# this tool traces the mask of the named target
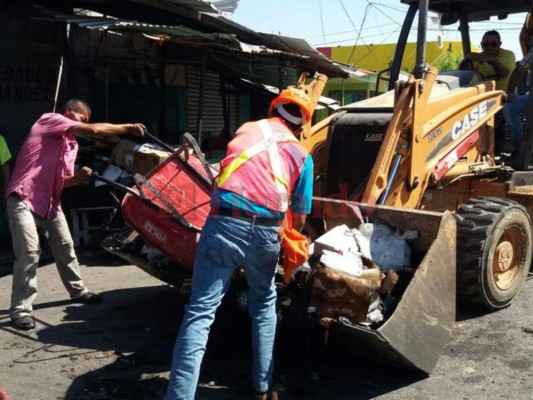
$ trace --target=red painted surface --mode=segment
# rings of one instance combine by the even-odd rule
[[[122,204],[122,210],[125,221],[129,224],[148,242],[186,270],[191,271],[193,267],[195,252],[201,230],[210,211],[211,186],[200,178],[194,170],[199,171],[203,176],[208,177],[197,156],[181,152],[181,156],[186,157],[192,167],[185,162],[176,152],[147,176],[148,181],[160,191],[163,198],[173,206],[182,216],[190,226],[186,225],[176,217],[167,212],[168,208],[146,185],[141,185],[146,197],[156,203],[159,207],[131,194],[126,195]],[[212,168],[214,177],[219,173]]]
[[[330,59],[332,59],[332,47],[319,47],[315,49],[322,54]]]
[[[479,139],[479,130],[476,130],[455,148],[451,151],[442,159],[438,162],[434,172],[432,176],[434,183],[438,182],[453,166],[457,161],[461,158],[476,144]]]

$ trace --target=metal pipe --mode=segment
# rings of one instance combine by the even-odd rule
[[[172,153],[176,150],[171,146],[160,139],[154,135],[150,133],[145,129],[144,134],[151,139],[157,143],[165,149]]]
[[[197,121],[197,141],[200,146],[202,142],[203,118],[204,96],[204,90],[206,75],[206,67],[207,57],[205,52],[203,52],[202,57],[201,74],[200,78],[199,93],[199,99]]]
[[[109,71],[107,58],[108,56],[108,34],[110,33],[106,29],[104,32],[104,58],[103,56],[104,62],[104,93],[105,115],[105,121],[109,121],[110,117],[109,106],[109,97],[110,99],[109,90]]]
[[[460,15],[460,23],[459,28],[461,33],[461,37],[463,50],[463,55],[465,56],[471,52],[471,45],[469,31],[468,15],[464,12],[463,11]]]
[[[393,181],[395,177],[401,161],[402,157],[400,154],[397,154],[394,161],[391,173],[388,178],[387,184],[385,189],[380,198],[378,205],[384,205],[385,202],[388,196]]]
[[[167,126],[167,112],[166,101],[167,95],[166,76],[165,72],[166,68],[166,64],[161,61],[162,55],[166,50],[166,46],[162,42],[157,48],[157,56],[159,87],[159,94],[158,98],[159,102],[159,130],[160,136],[168,140],[169,138]]]
[[[139,193],[133,189],[127,186],[113,180],[107,178],[94,171],[91,171],[91,176],[96,179],[104,182],[117,189],[119,189],[127,193],[129,193],[139,198],[141,197]]]
[[[409,34],[416,14],[418,9],[418,3],[414,3],[410,5],[405,17],[404,22],[401,29],[393,60],[391,67],[390,78],[388,85],[388,90],[394,89],[395,82],[398,80],[402,62],[405,49]]]
[[[427,25],[428,13],[428,0],[420,0],[419,4],[418,21],[418,30],[417,39],[416,58],[415,67],[413,73],[416,79],[420,79],[423,77],[426,66],[425,64],[426,44]]]
[[[65,51],[64,51],[60,59],[60,66],[59,68],[57,81],[55,94],[54,99],[53,112],[55,113],[57,108],[57,104],[58,100],[62,77],[63,73],[64,62],[65,56]],[[66,28],[66,47],[68,47],[68,43],[70,34],[70,23],[67,23]]]

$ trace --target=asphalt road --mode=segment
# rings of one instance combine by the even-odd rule
[[[166,387],[172,347],[183,309],[183,299],[176,290],[154,279],[135,267],[124,265],[115,258],[101,256],[93,252],[83,252],[81,256],[84,280],[91,289],[103,293],[105,304],[95,306],[75,305],[69,302],[53,264],[43,266],[38,270],[40,292],[36,302],[34,314],[39,325],[33,332],[21,332],[12,328],[7,312],[10,293],[11,275],[0,276],[0,387],[6,390],[12,400],[87,399],[138,400],[162,398]],[[510,307],[492,314],[459,313],[451,338],[445,347],[433,373],[428,377],[348,354],[317,348],[315,362],[307,362],[296,338],[281,337],[277,363],[277,386],[282,400],[301,399],[533,399],[533,315],[530,299],[533,294],[533,281],[529,279],[525,288]],[[212,331],[201,375],[197,398],[209,400],[249,399],[252,395],[249,380],[250,356],[250,342],[247,316],[224,308],[218,315]]]

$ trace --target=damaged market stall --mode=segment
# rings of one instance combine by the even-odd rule
[[[68,55],[71,69],[76,68],[76,64],[83,68],[93,68],[104,81],[106,115],[109,114],[109,83],[124,73],[139,76],[146,81],[145,74],[152,75],[160,89],[159,102],[158,131],[167,142],[178,143],[171,126],[167,126],[171,111],[167,104],[170,87],[176,83],[172,76],[177,77],[186,90],[186,97],[180,101],[186,104],[186,115],[179,115],[178,130],[193,132],[201,145],[203,137],[212,137],[221,133],[227,136],[249,117],[240,111],[236,100],[239,92],[246,93],[239,84],[239,79],[245,79],[262,84],[267,84],[282,88],[296,80],[297,75],[304,71],[324,73],[332,77],[347,77],[358,73],[355,69],[332,62],[307,44],[304,40],[255,32],[222,17],[202,14],[198,9],[198,19],[192,20],[189,15],[179,20],[182,25],[163,25],[169,18],[162,18],[160,11],[177,12],[174,4],[158,4],[148,10],[143,2],[132,1],[138,8],[137,13],[130,11],[112,15],[116,8],[98,4],[87,4],[88,10],[78,10],[78,14],[55,12],[51,9],[42,9],[36,18],[62,22],[85,29],[73,31],[72,36],[78,35],[78,39],[69,39],[71,43]],[[99,44],[91,49],[83,49],[72,44],[82,40]],[[269,91],[264,91],[261,109],[265,110],[272,95]],[[142,40],[147,41],[145,54],[135,53],[135,48],[142,48]],[[97,53],[101,54],[96,65],[90,65]],[[123,14],[136,19],[123,19]],[[146,14],[139,14],[141,10],[146,10]]]
[[[93,109],[93,121],[120,122],[134,118],[142,122],[167,143],[180,144],[183,132],[192,132],[210,156],[224,147],[230,135],[242,122],[265,115],[270,99],[277,94],[266,87],[283,87],[295,80],[300,71],[322,71],[331,76],[346,76],[354,70],[334,63],[314,50],[304,40],[259,33],[228,20],[213,5],[200,1],[179,0],[156,2],[137,0],[123,0],[111,2],[38,0],[18,2],[8,1],[7,14],[52,32],[57,36],[58,57],[54,58],[55,69],[50,72],[50,95],[42,111],[59,110],[63,101],[74,94],[87,100]],[[80,141],[80,164],[99,156],[109,157],[115,143]],[[104,204],[99,201],[91,201],[90,191],[86,190],[82,195],[66,194],[72,198],[64,202],[66,207],[78,210],[110,206],[110,199]],[[10,135],[21,137],[28,131],[8,129]],[[58,86],[57,96],[53,95]]]

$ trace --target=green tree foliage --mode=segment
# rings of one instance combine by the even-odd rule
[[[462,59],[462,57],[457,55],[449,54],[448,55],[439,59],[434,65],[438,68],[439,72],[443,72],[451,70],[457,70],[459,64]]]

